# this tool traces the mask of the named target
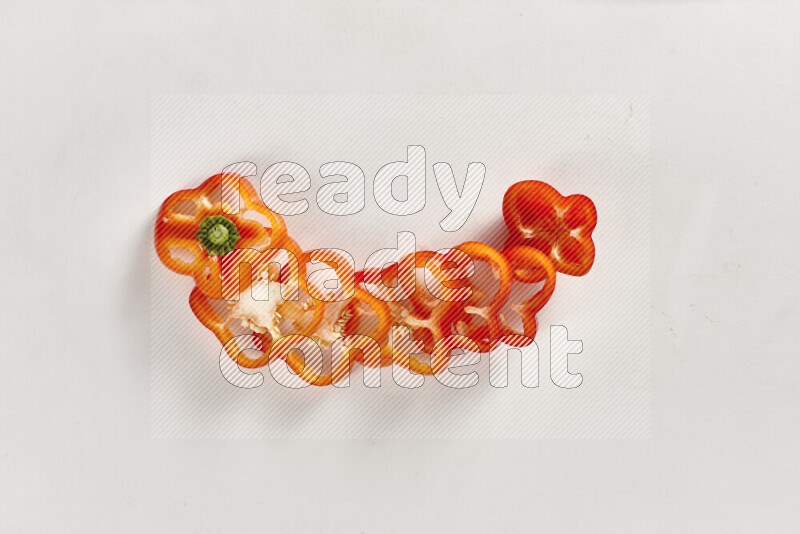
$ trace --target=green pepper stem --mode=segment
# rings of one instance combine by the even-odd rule
[[[232,251],[240,238],[236,225],[232,221],[221,215],[207,216],[200,224],[195,235],[199,242],[210,255],[223,256]]]
[[[221,224],[217,224],[209,230],[208,234],[208,238],[215,244],[219,245],[225,243],[228,239],[229,233],[225,225]]]

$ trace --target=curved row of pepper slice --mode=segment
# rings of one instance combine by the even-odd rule
[[[417,374],[434,374],[445,357],[432,366],[431,352],[467,347],[485,352],[501,341],[514,347],[529,344],[537,332],[536,316],[553,294],[557,272],[575,276],[585,275],[593,265],[596,250],[591,236],[598,220],[594,203],[584,195],[563,196],[548,184],[537,181],[522,181],[510,186],[503,200],[503,215],[509,234],[503,251],[479,242],[466,242],[445,251],[421,251],[406,259],[427,276],[433,276],[433,284],[417,283],[413,296],[401,302],[385,302],[364,289],[365,282],[385,281],[388,285],[397,278],[397,263],[378,271],[353,271],[351,264],[331,250],[305,251],[289,236],[283,218],[265,207],[251,183],[235,174],[211,176],[196,189],[178,191],[165,200],[158,213],[155,228],[155,248],[161,263],[174,272],[192,277],[195,284],[190,296],[190,306],[197,319],[217,337],[231,359],[243,368],[260,368],[277,358],[285,360],[291,370],[303,380],[313,385],[328,385],[354,362],[367,366],[400,365]],[[302,303],[287,300],[282,304],[293,317],[292,331],[280,332],[285,338],[275,339],[277,330],[249,332],[261,355],[252,358],[241,348],[234,330],[237,319],[234,304],[223,299],[221,276],[223,259],[233,248],[263,251],[285,249],[297,258],[299,290],[306,297]],[[358,341],[357,334],[378,343],[351,344],[342,364],[326,370],[312,369],[286,339],[307,336],[329,350],[333,339],[346,336]],[[356,289],[348,300],[325,299],[325,289],[307,280],[309,264],[325,264],[335,269],[340,280],[351,280]],[[406,326],[413,340],[422,344],[423,354],[410,354],[400,349],[392,326]],[[248,291],[262,274],[241,269],[240,291]],[[536,284],[536,291],[510,303],[515,284]],[[475,263],[485,263],[492,276],[471,277]],[[509,313],[519,314],[522,328],[516,330],[510,325]],[[270,277],[281,282],[290,274],[284,269]],[[458,340],[463,337],[468,343],[436,344],[445,339]],[[460,269],[463,276],[453,283],[452,271]],[[335,306],[334,318],[327,317]]]

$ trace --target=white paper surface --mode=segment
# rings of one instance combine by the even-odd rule
[[[800,274],[793,230],[798,227],[799,154],[797,1],[741,1],[333,2],[313,0],[281,3],[7,2],[0,3],[0,151],[3,163],[0,220],[4,229],[2,273],[3,372],[0,390],[0,532],[525,532],[795,532],[798,523],[799,365],[793,332],[797,330]],[[153,439],[149,293],[153,219],[151,103],[154,95],[242,95],[646,95],[650,105],[650,354],[649,437],[642,439],[288,439]],[[399,158],[410,138],[395,124],[376,116],[363,118],[338,135],[376,140],[373,163],[335,148],[338,138],[326,139],[332,154],[296,142],[300,135],[275,146],[249,138],[259,166],[294,149],[312,174],[319,162],[338,155],[370,167]],[[605,186],[564,182],[579,178],[566,155],[550,167],[520,151],[502,164],[547,175],[566,193],[582,190],[597,201],[607,194]],[[588,355],[575,358],[590,386],[596,364],[616,357],[591,341],[594,307],[559,312]],[[604,258],[598,257],[597,273],[558,286],[552,304],[575,305],[586,292],[609,289],[598,284]],[[241,154],[238,142],[230,151],[199,150],[195,168],[180,169],[180,187]],[[466,131],[449,131],[441,143],[417,140],[463,173],[465,158],[484,156],[443,141],[470,139]],[[291,223],[314,246],[328,245],[299,223]],[[206,370],[203,352],[191,360],[194,373]],[[207,333],[198,326],[193,336],[206,347]],[[508,179],[511,169],[487,168]],[[176,311],[186,315],[186,305],[175,298]],[[598,243],[612,235],[597,228]],[[486,191],[480,201],[496,210]],[[571,171],[555,178],[552,166]]]

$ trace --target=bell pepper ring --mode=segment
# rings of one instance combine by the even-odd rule
[[[531,246],[548,255],[553,262],[558,272],[575,276],[582,276],[589,272],[594,262],[595,250],[592,233],[597,223],[597,212],[593,202],[585,195],[573,195],[565,197],[550,185],[539,181],[522,181],[511,186],[506,192],[503,202],[503,217],[511,234],[506,247],[517,245]]]
[[[472,316],[469,321],[461,321],[456,323],[456,332],[474,339],[479,345],[482,351],[488,350],[492,338],[502,333],[502,325],[499,319],[499,312],[507,300],[510,293],[513,281],[513,273],[510,266],[505,257],[501,252],[488,245],[478,242],[468,242],[457,246],[456,248],[468,254],[474,260],[483,261],[488,264],[499,285],[494,295],[488,303],[478,305],[477,299],[487,290],[479,291],[473,291],[473,297],[468,306],[463,307],[463,311]],[[457,309],[453,308],[451,303],[450,314],[456,313]],[[483,319],[483,324],[474,322],[475,319]]]
[[[515,280],[527,283],[545,282],[538,291],[523,302],[510,305],[510,309],[519,315],[522,322],[523,332],[515,332],[508,324],[505,317],[501,314],[502,331],[503,341],[511,346],[524,346],[531,343],[537,332],[537,321],[536,316],[549,300],[554,292],[556,281],[556,270],[551,260],[542,252],[534,248],[525,246],[516,246],[503,251],[514,273]],[[492,348],[496,346],[500,337],[493,336]]]

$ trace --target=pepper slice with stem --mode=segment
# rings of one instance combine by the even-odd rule
[[[154,232],[156,252],[161,262],[169,269],[179,274],[191,276],[199,290],[209,298],[218,299],[222,297],[220,259],[235,248],[251,248],[259,250],[282,247],[287,237],[285,224],[282,218],[264,206],[251,183],[237,174],[216,174],[207,179],[198,188],[178,191],[169,196],[162,204],[158,213]],[[223,184],[227,190],[237,192],[243,206],[243,210],[222,199]]]

